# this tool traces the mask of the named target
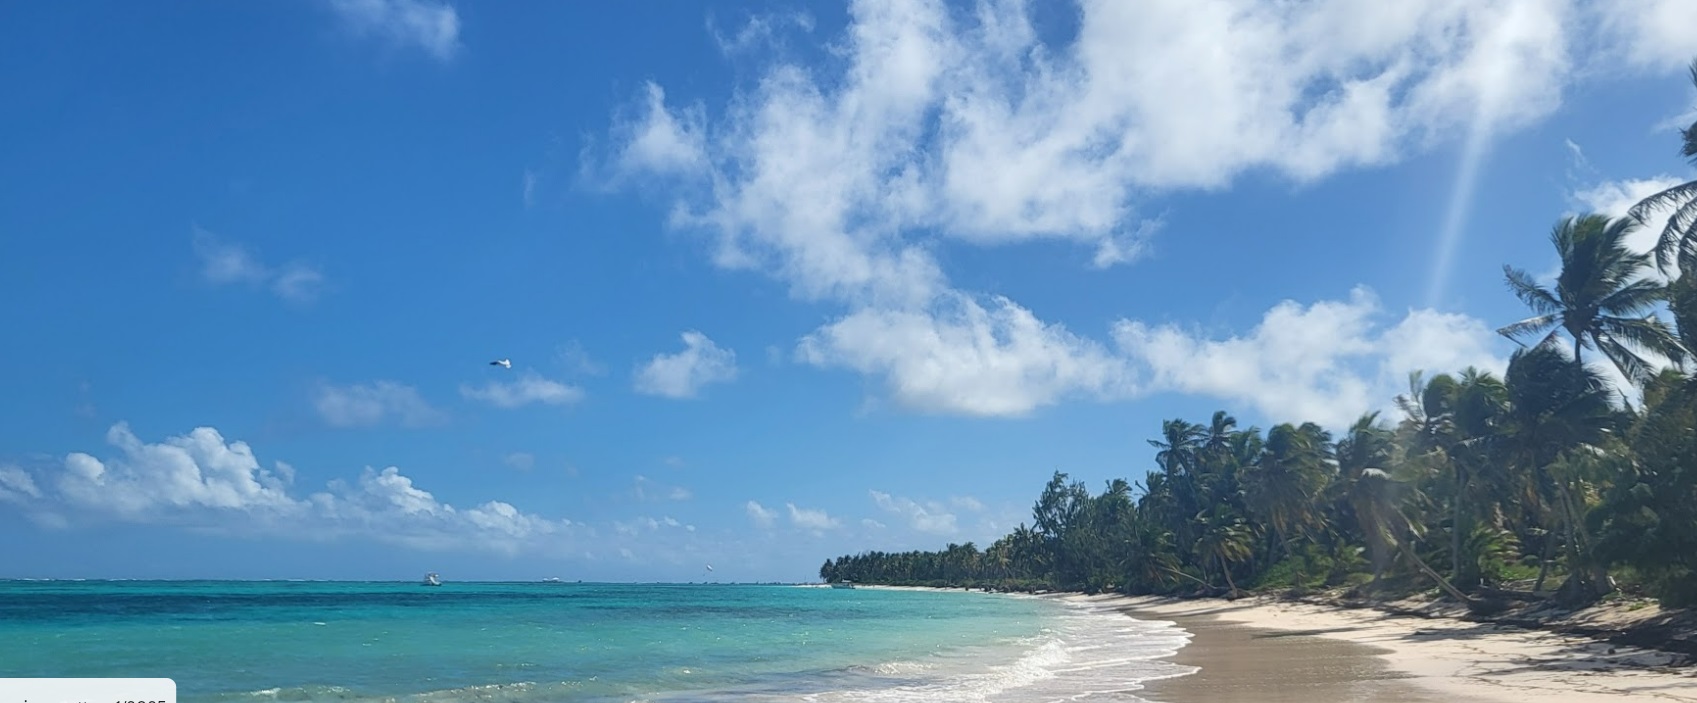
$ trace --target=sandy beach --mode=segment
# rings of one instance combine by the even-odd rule
[[[1061,596],[1117,605],[1134,618],[1174,621],[1196,636],[1173,660],[1202,668],[1195,675],[1153,682],[1138,696],[1163,703],[1226,703],[1234,701],[1329,703],[1336,701],[1511,701],[1515,703],[1617,701],[1629,696],[1642,700],[1697,702],[1697,667],[1674,667],[1678,655],[1612,645],[1581,637],[1452,619],[1397,616],[1366,609],[1338,608],[1260,598],[1189,600],[1111,596]]]

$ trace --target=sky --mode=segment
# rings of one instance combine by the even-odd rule
[[[1161,421],[1229,411],[1246,427],[1311,420],[1333,429],[1392,403],[1411,371],[1502,370],[1514,346],[1494,330],[1527,315],[1502,282],[1505,263],[1551,277],[1550,228],[1572,212],[1621,213],[1640,197],[1694,176],[1678,155],[1677,128],[1697,118],[1686,66],[1697,54],[1697,4],[1682,0],[1322,1],[1186,0],[563,3],[391,0],[147,3],[89,2],[0,4],[0,560],[0,578],[113,578],[520,579],[619,581],[807,581],[835,554],[989,543],[1021,522],[1054,470],[1092,485],[1145,475]]]

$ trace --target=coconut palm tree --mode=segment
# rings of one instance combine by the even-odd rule
[[[1673,186],[1650,196],[1631,208],[1628,215],[1645,224],[1654,213],[1672,211],[1669,221],[1659,236],[1655,252],[1656,265],[1665,272],[1672,273],[1675,268],[1687,272],[1697,270],[1697,179]],[[1681,131],[1683,144],[1680,154],[1690,160],[1692,166],[1697,166],[1697,121]],[[1693,61],[1690,67],[1692,83],[1697,86],[1697,61]]]
[[[1611,401],[1611,394],[1602,378],[1577,362],[1563,357],[1550,343],[1516,351],[1511,358],[1507,376],[1510,411],[1506,420],[1510,457],[1526,472],[1520,499],[1526,504],[1539,504],[1552,523],[1559,523],[1564,532],[1564,544],[1568,553],[1571,588],[1564,587],[1572,597],[1580,599],[1597,594],[1603,583],[1594,582],[1586,547],[1580,491],[1571,478],[1551,469],[1567,452],[1603,445],[1620,418]],[[1533,590],[1539,590],[1548,571],[1553,541],[1547,541],[1538,581]]]
[[[1598,214],[1564,218],[1553,230],[1550,238],[1561,259],[1561,271],[1553,289],[1540,285],[1525,271],[1505,265],[1506,282],[1513,293],[1536,315],[1499,329],[1499,333],[1524,345],[1523,338],[1544,336],[1531,346],[1540,346],[1565,331],[1572,340],[1574,359],[1583,362],[1583,348],[1596,348],[1632,382],[1641,383],[1655,373],[1649,356],[1679,361],[1686,352],[1668,325],[1652,314],[1655,305],[1666,298],[1666,286],[1644,276],[1650,257],[1632,251],[1625,245],[1625,238],[1641,225],[1633,218],[1610,219]]]

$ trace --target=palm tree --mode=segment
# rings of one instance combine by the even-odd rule
[[[1656,212],[1672,210],[1672,214],[1658,241],[1655,251],[1656,264],[1665,272],[1671,273],[1675,268],[1688,272],[1697,270],[1697,180],[1692,180],[1669,188],[1648,197],[1631,208],[1628,214],[1640,223],[1647,223],[1650,216]],[[1697,121],[1680,132],[1684,142],[1680,154],[1687,158],[1693,166],[1697,166]],[[1690,67],[1692,83],[1697,86],[1697,61],[1693,61]]]
[[[1330,438],[1317,426],[1307,423],[1300,427],[1284,423],[1269,430],[1264,450],[1243,477],[1245,497],[1252,510],[1271,530],[1266,559],[1272,563],[1275,548],[1300,534],[1311,534],[1318,516],[1316,499],[1330,478]]]
[[[1195,547],[1196,552],[1203,559],[1205,575],[1207,569],[1206,564],[1209,559],[1217,562],[1234,598],[1239,591],[1231,575],[1231,564],[1250,558],[1253,533],[1240,517],[1222,506],[1215,506],[1210,514],[1197,516],[1202,528]]]
[[[1631,251],[1623,240],[1640,225],[1632,218],[1609,219],[1599,214],[1565,218],[1552,230],[1551,239],[1561,259],[1561,271],[1553,290],[1540,285],[1525,271],[1505,265],[1506,282],[1515,295],[1536,315],[1499,329],[1499,333],[1524,345],[1522,338],[1544,334],[1534,346],[1543,345],[1564,330],[1573,341],[1573,359],[1583,362],[1582,349],[1595,347],[1629,379],[1638,384],[1652,376],[1654,368],[1642,352],[1672,360],[1684,359],[1685,351],[1669,326],[1651,314],[1655,304],[1666,298],[1666,286],[1643,276],[1650,257]]]
[[[1545,514],[1563,527],[1568,555],[1571,587],[1564,586],[1571,596],[1582,599],[1595,594],[1604,585],[1590,575],[1579,489],[1571,479],[1550,470],[1566,453],[1586,447],[1598,447],[1607,439],[1618,418],[1605,382],[1595,373],[1546,344],[1513,353],[1506,378],[1511,410],[1506,421],[1512,457],[1527,471],[1522,503],[1543,505]],[[1546,541],[1540,573],[1533,590],[1538,590],[1547,576],[1553,541]]]

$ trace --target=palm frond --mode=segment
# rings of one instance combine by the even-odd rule
[[[1645,198],[1630,208],[1627,214],[1641,223],[1647,224],[1655,214],[1668,210],[1675,210],[1675,217],[1671,218],[1660,234],[1654,252],[1656,265],[1665,272],[1670,270],[1682,239],[1690,239],[1687,235],[1692,233],[1691,222],[1697,215],[1681,216],[1697,198],[1697,181],[1691,181],[1673,186]]]
[[[1635,319],[1605,318],[1601,321],[1600,330],[1611,339],[1629,344],[1647,352],[1674,362],[1681,361],[1688,353],[1671,327],[1662,320],[1653,316]]]
[[[1506,282],[1513,293],[1537,315],[1549,315],[1559,312],[1563,307],[1559,299],[1547,289],[1539,285],[1533,277],[1524,270],[1505,265],[1504,270]]]
[[[1498,329],[1498,333],[1517,342],[1521,342],[1520,338],[1541,333],[1556,326],[1562,321],[1558,315],[1545,314],[1516,322]]]
[[[1646,279],[1640,279],[1624,286],[1605,296],[1595,304],[1599,312],[1605,315],[1621,317],[1642,315],[1653,309],[1656,304],[1666,300],[1668,292],[1667,287],[1658,281]]]

